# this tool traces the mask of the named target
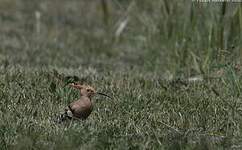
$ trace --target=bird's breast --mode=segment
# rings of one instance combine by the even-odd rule
[[[73,114],[73,116],[74,116],[81,119],[86,119],[91,113],[93,109],[93,106],[92,102],[88,99],[81,99],[77,101],[72,103],[72,105],[70,107]]]

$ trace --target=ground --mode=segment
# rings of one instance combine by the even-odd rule
[[[240,68],[241,58],[242,7],[235,3],[202,3],[186,1],[177,2],[164,0],[124,1],[110,0],[104,1],[27,0],[0,0],[0,131],[0,149],[189,149],[241,149],[242,129],[241,72]],[[100,96],[94,97],[95,109],[86,121],[71,121],[59,124],[53,121],[56,115],[62,112],[67,104],[78,98],[78,92],[65,85],[66,79],[71,76],[76,76],[84,83],[94,86],[99,91],[110,95],[114,99],[110,99]]]

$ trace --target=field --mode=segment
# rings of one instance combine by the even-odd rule
[[[131,0],[102,0],[98,1],[58,0],[0,0],[0,149],[66,149],[180,149],[191,150],[242,149],[242,99],[241,90],[242,74],[241,69],[242,47],[242,8],[240,3],[201,3],[184,0],[178,2],[174,0]],[[53,121],[56,115],[62,112],[66,105],[79,97],[78,92],[68,86],[64,86],[68,76],[77,76],[82,82],[93,86],[99,91],[110,95],[114,99],[110,99],[100,96],[94,96],[95,106],[94,110],[86,121],[69,121],[59,124]]]

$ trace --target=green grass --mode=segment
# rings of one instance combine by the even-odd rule
[[[0,144],[0,149],[173,149],[241,149],[242,131],[241,72],[237,67],[241,65],[241,33],[242,29],[241,6],[237,4],[231,5],[227,3],[208,4],[194,3],[185,0],[180,2],[163,0],[125,1],[82,1],[74,0],[70,1],[24,0],[0,0]],[[92,85],[99,91],[115,97],[111,100],[100,96],[94,97],[95,109],[86,121],[75,121],[59,124],[53,122],[53,117],[62,112],[66,105],[78,98],[78,92],[64,85],[62,79],[67,76],[75,76],[80,78],[84,83]],[[124,21],[128,21],[122,32],[118,36],[114,34]],[[203,81],[191,82],[187,80],[194,76],[203,76]]]
[[[208,147],[211,149],[225,147],[237,146],[240,140],[241,112],[242,104],[239,97],[233,96],[229,87],[230,83],[222,79],[217,81],[216,80],[199,83],[191,83],[183,84],[179,82],[169,82],[162,80],[158,77],[150,77],[145,75],[141,75],[137,72],[127,73],[95,73],[86,81],[97,88],[99,90],[115,97],[112,101],[102,97],[95,97],[95,110],[87,120],[82,122],[75,121],[65,124],[57,124],[53,122],[52,118],[57,114],[61,112],[68,103],[78,97],[77,92],[68,87],[63,87],[63,83],[58,80],[53,71],[46,69],[31,70],[23,68],[17,68],[13,67],[1,71],[1,146],[14,149],[18,148],[23,149],[29,148],[40,149],[58,148],[69,149],[81,148],[86,149],[115,149],[129,148],[146,149],[171,148],[194,149],[197,147]],[[215,88],[219,94],[218,97],[208,86]],[[51,84],[56,84],[55,89],[51,88]]]

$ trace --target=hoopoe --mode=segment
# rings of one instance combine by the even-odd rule
[[[93,109],[93,103],[91,98],[95,95],[97,94],[105,96],[111,98],[111,97],[105,94],[98,92],[92,87],[87,85],[83,85],[76,83],[71,83],[70,86],[74,88],[79,90],[80,94],[80,96],[79,100],[77,100],[71,103],[65,108],[65,112],[58,117],[58,122],[60,122],[66,120],[67,118],[70,119],[79,119],[83,120],[88,118],[88,117],[91,113]]]

